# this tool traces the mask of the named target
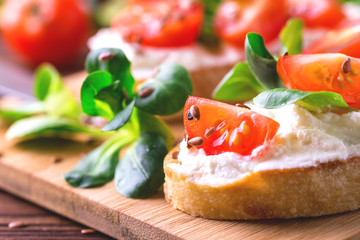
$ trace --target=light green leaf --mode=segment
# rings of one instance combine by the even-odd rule
[[[160,187],[163,184],[165,176],[163,170],[163,160],[167,153],[167,149],[166,145],[161,137],[155,133],[145,133],[140,136],[132,147],[126,153],[117,166],[115,174],[115,185],[118,192],[126,197],[135,198],[145,198],[150,196],[156,192]]]
[[[311,111],[316,112],[326,112],[330,111],[334,112],[338,112],[357,111],[349,106],[343,99],[340,94],[332,92],[320,91],[322,92],[306,92],[298,90],[292,89],[281,89],[274,89],[263,92],[253,99],[254,103],[259,106],[272,109],[275,108],[279,108],[289,104],[295,103]]]
[[[155,133],[162,137],[166,144],[168,149],[169,150],[173,148],[175,140],[174,136],[170,128],[162,121],[154,116],[136,108],[134,108],[133,113],[130,120],[135,132],[136,132],[138,136],[139,136],[145,133]]]
[[[82,133],[97,134],[97,131],[87,127],[81,125],[76,121],[69,119],[52,117],[48,116],[36,116],[19,120],[12,124],[6,133],[6,139],[10,140],[17,139],[24,139],[44,137],[53,136],[60,136],[65,133]]]
[[[78,120],[80,116],[80,109],[73,95],[70,90],[66,88],[61,79],[60,75],[57,71],[52,65],[48,64],[44,64],[37,68],[35,75],[35,82],[34,89],[35,95],[39,100],[43,101],[45,105],[46,111],[50,116],[59,117],[66,117]]]
[[[29,117],[37,114],[44,113],[46,109],[44,103],[40,102],[30,102],[32,103],[25,104],[19,107],[20,108],[10,109],[0,109],[0,117],[4,119],[9,122],[13,122],[20,119]]]
[[[283,47],[282,53],[289,52],[287,53],[291,55],[300,54],[302,51],[302,33],[304,25],[302,21],[299,19],[294,18],[289,20],[288,21],[285,26],[282,30],[280,34],[280,39],[282,43]]]
[[[121,111],[109,122],[102,128],[102,131],[111,131],[119,129],[126,124],[129,120],[132,114],[135,102],[134,100],[131,102]]]
[[[176,113],[182,109],[186,101],[187,97],[191,94],[193,89],[191,79],[189,74],[187,70],[183,67],[179,65],[172,63],[163,63],[159,68],[159,70],[155,77],[147,80],[139,86],[139,92],[145,89],[149,88],[153,89],[152,93],[145,97],[141,97],[137,96],[135,106],[149,113],[159,115],[168,115]]]
[[[119,161],[119,153],[122,148],[135,140],[137,138],[131,132],[125,129],[121,129],[118,133],[114,135],[101,145],[91,152],[84,157],[71,171],[63,175],[64,178],[71,186],[83,188],[92,187],[98,186],[106,183],[110,181],[114,178],[115,169]]]
[[[239,63],[227,74],[213,91],[213,98],[217,100],[229,101],[233,100],[234,101],[245,101],[251,99],[261,92],[266,90],[258,81],[253,74],[250,69],[247,63],[243,62],[244,63]]]
[[[113,118],[114,114],[111,107],[108,102],[105,102],[96,98],[100,91],[108,87],[112,86],[113,82],[112,77],[109,73],[101,71],[97,71],[99,72],[94,72],[88,75],[83,84],[81,88],[81,105],[84,112],[85,113],[90,116],[101,116],[109,120]]]
[[[121,49],[113,48],[102,48],[91,51],[87,57],[86,62],[86,70],[90,73],[98,71],[105,71],[111,74],[113,82],[120,80],[116,90],[121,94],[124,87],[130,99],[133,95],[133,90],[135,83],[135,81],[130,71],[130,63],[125,55]],[[104,61],[100,61],[99,58],[103,53],[109,53],[114,55],[108,60]]]
[[[35,72],[34,93],[37,98],[43,102],[46,98],[48,96],[62,90],[64,87],[61,81],[61,77],[57,70],[51,65],[49,64],[42,64],[37,68]]]

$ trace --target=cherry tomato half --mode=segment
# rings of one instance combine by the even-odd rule
[[[290,17],[296,17],[302,19],[305,23],[306,26],[312,28],[317,27],[332,28],[345,18],[345,16],[342,11],[338,3],[334,0],[286,0],[287,10],[288,8],[288,13]]]
[[[58,65],[66,64],[72,61],[83,47],[86,46],[86,41],[90,33],[91,27],[91,21],[87,4],[84,0],[8,0],[4,2],[0,18],[1,28],[5,41],[22,57],[28,62],[35,65],[45,61]]]
[[[149,2],[145,1],[137,4],[131,5],[121,11],[112,21],[112,28],[120,32],[120,33],[126,41],[133,43],[139,43],[146,46],[167,47],[174,47],[190,45],[196,41],[200,31],[203,19],[203,13],[202,6],[198,3],[190,1],[170,1],[161,0]]]
[[[278,37],[280,31],[286,22],[286,12],[285,5],[283,0],[252,0],[239,1],[231,0],[229,1],[225,1],[221,3],[217,11],[215,19],[215,29],[220,38],[240,48],[244,48],[245,37],[248,32],[255,32],[263,36],[266,43]]]
[[[339,93],[348,104],[350,106],[354,108],[360,109],[360,59],[349,57],[343,54],[335,53],[333,54],[330,53],[326,54],[310,54],[290,55],[280,56],[277,65],[277,72],[287,88],[294,89],[298,89],[304,91],[329,91]]]
[[[360,58],[360,21],[355,24],[349,24],[336,29],[330,31],[323,37],[317,41],[304,51],[303,53],[309,54],[318,53],[342,53],[349,56],[353,57]]]
[[[225,152],[234,152],[246,156],[252,155],[254,149],[258,149],[257,153],[251,157],[257,157],[264,153],[268,145],[273,139],[279,127],[278,123],[272,119],[255,112],[247,109],[207,99],[190,96],[187,101],[184,108],[184,123],[186,131],[190,140],[200,136],[203,140],[203,144],[197,147],[203,149],[207,155],[214,155]],[[197,108],[199,115],[194,114],[194,108]],[[263,147],[261,152],[259,147]]]

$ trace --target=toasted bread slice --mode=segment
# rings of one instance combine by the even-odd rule
[[[167,201],[176,208],[195,216],[213,219],[255,219],[308,217],[325,215],[354,210],[360,207],[360,157],[355,157],[342,161],[333,161],[312,167],[277,170],[270,170],[252,173],[247,176],[233,183],[219,186],[200,185],[188,180],[186,176],[173,170],[170,164],[182,164],[179,160],[172,158],[172,153],[180,150],[178,145],[165,157],[164,168],[166,175],[164,189]]]

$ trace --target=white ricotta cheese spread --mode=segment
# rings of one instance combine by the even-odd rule
[[[280,127],[275,137],[276,141],[270,145],[268,151],[260,158],[251,159],[232,152],[227,152],[217,155],[209,156],[205,155],[204,151],[194,148],[188,149],[184,140],[180,145],[180,152],[178,157],[180,164],[174,163],[167,165],[175,171],[187,175],[189,180],[201,184],[216,186],[230,183],[240,179],[251,173],[265,170],[294,168],[316,166],[319,164],[336,160],[345,160],[353,156],[360,156],[360,112],[352,112],[340,115],[333,113],[312,113],[294,104],[277,109],[263,109],[252,105],[252,110],[256,111],[273,119],[279,123]]]
[[[190,71],[203,68],[210,68],[215,66],[235,64],[244,58],[244,52],[234,48],[234,47],[227,45],[223,45],[219,51],[213,52],[210,51],[198,44],[191,45],[191,46],[172,48],[162,48],[138,46],[125,42],[119,33],[111,29],[101,29],[98,33],[89,40],[88,44],[90,49],[109,48],[118,48],[122,49],[126,56],[132,63],[132,71],[135,77],[138,78],[148,77],[152,73],[154,68],[164,62],[173,62],[182,65]]]

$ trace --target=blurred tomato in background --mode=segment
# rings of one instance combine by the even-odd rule
[[[86,42],[88,38],[92,33],[92,22],[90,10],[89,1],[85,0],[4,0],[0,14],[0,29],[5,42],[19,57],[29,64],[34,66],[44,62],[49,62],[58,66],[69,65],[86,46]]]
[[[215,20],[215,29],[219,37],[225,41],[240,48],[244,48],[245,37],[248,32],[255,32],[263,36],[265,42],[269,42],[277,38],[281,28],[285,25],[287,18],[285,4],[284,0],[261,0],[245,1],[229,0],[227,1],[222,1],[217,10]]]

